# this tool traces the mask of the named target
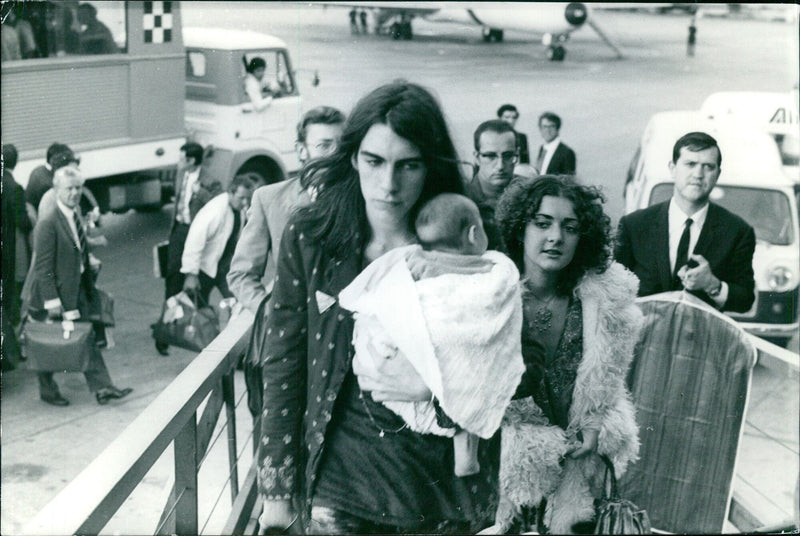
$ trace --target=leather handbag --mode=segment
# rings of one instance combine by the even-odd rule
[[[611,535],[622,535],[651,534],[651,528],[648,513],[643,509],[639,508],[630,501],[621,499],[618,493],[616,476],[612,462],[606,455],[601,456],[606,468],[603,490],[603,495],[596,509],[594,534]]]
[[[92,296],[90,306],[91,313],[87,316],[89,321],[101,324],[108,327],[115,327],[114,308],[114,298],[108,293],[100,288],[95,288],[91,295]]]
[[[22,331],[22,340],[31,369],[43,372],[82,372],[87,369],[92,353],[96,351],[95,337],[92,324],[88,322],[76,322],[69,320],[50,322],[40,322],[27,320]]]
[[[190,350],[200,352],[220,333],[219,322],[217,314],[213,308],[209,306],[198,307],[197,297],[190,298],[186,293],[182,292],[170,298],[163,305],[161,318],[153,328],[153,337],[157,342]]]

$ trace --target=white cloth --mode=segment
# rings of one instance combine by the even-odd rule
[[[542,145],[542,148],[544,148],[545,152],[540,170],[540,173],[545,173],[554,154],[558,146],[561,143],[559,135],[555,139],[548,143]]]
[[[423,380],[438,400],[443,411],[464,430],[484,438],[490,438],[499,427],[504,413],[525,371],[521,353],[522,311],[518,271],[513,262],[501,253],[490,251],[482,256],[494,263],[490,272],[471,274],[446,274],[414,282],[405,260],[419,245],[393,249],[372,263],[339,294],[340,306],[356,313],[354,332],[354,372],[359,367],[376,370],[381,359],[405,359]],[[417,432],[451,436],[454,430],[435,427],[435,415],[431,402],[413,403],[394,402],[384,404],[399,415]]]
[[[217,273],[218,265],[234,226],[234,215],[229,203],[229,194],[225,192],[211,199],[197,214],[192,222],[185,242],[182,260],[181,272],[185,274],[192,274],[197,275],[201,270],[213,279]],[[240,225],[244,225],[243,218]],[[240,212],[241,217],[245,216]]]

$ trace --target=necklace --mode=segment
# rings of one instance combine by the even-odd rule
[[[531,314],[529,314],[529,321],[533,329],[540,335],[549,330],[552,326],[552,322],[553,314],[549,306],[554,301],[558,294],[554,294],[546,300],[539,299],[526,283],[526,295],[535,299],[541,305]]]
[[[377,424],[374,418],[365,401],[363,391],[359,390],[359,397],[370,421],[379,431],[379,437],[383,438],[386,433],[396,434],[408,427],[408,423],[404,423],[401,427],[394,430],[385,430]]]

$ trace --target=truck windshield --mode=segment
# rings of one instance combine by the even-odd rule
[[[744,219],[754,228],[757,239],[774,245],[791,245],[794,240],[794,228],[789,199],[783,192],[771,189],[725,186],[717,186],[712,192],[711,197],[712,201]],[[660,183],[653,188],[650,198],[650,205],[671,199],[673,188],[672,183]]]
[[[3,31],[2,62],[28,59],[98,55],[127,52],[126,7],[125,2],[103,1],[80,2],[21,1],[17,2],[3,2]],[[171,2],[161,2],[167,5]]]

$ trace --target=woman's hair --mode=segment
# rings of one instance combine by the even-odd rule
[[[420,151],[427,170],[425,182],[419,198],[409,213],[409,225],[412,225],[419,207],[437,194],[445,192],[462,193],[463,189],[459,171],[457,154],[449,134],[445,119],[437,101],[427,90],[418,85],[403,81],[396,81],[379,87],[360,99],[344,124],[342,135],[336,152],[330,156],[309,162],[301,172],[301,183],[314,184],[319,194],[314,202],[298,211],[298,222],[303,223],[310,237],[321,242],[324,250],[335,258],[343,258],[362,246],[370,236],[364,199],[360,187],[359,174],[352,164],[352,159],[356,157],[362,141],[373,125],[386,124],[396,134],[416,146]]]
[[[538,211],[543,197],[550,196],[564,198],[572,202],[579,224],[579,239],[574,256],[569,265],[562,270],[557,285],[557,291],[563,295],[570,293],[582,276],[589,270],[601,273],[608,267],[611,257],[611,229],[610,218],[603,212],[602,203],[606,200],[597,187],[578,184],[572,176],[545,175],[530,179],[516,179],[510,183],[499,200],[496,211],[496,220],[501,232],[507,254],[514,261],[521,273],[524,273],[524,240],[526,227]]]
[[[247,72],[252,74],[259,68],[266,68],[266,61],[261,57],[254,57],[246,64],[245,68]]]

